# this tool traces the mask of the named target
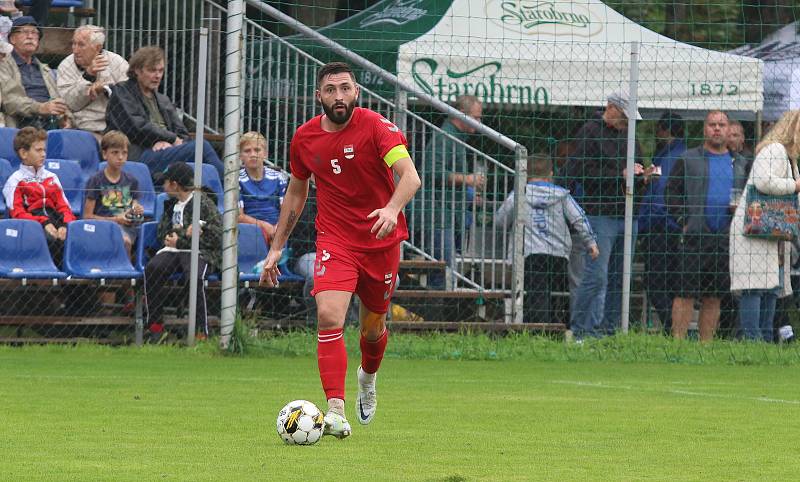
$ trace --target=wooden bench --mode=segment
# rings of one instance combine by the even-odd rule
[[[552,333],[563,333],[566,329],[566,325],[559,323],[537,323],[513,324],[490,322],[458,322],[436,321],[410,322],[389,320],[386,325],[394,332],[418,333],[433,332],[445,332],[449,333],[468,332],[503,334],[523,332]],[[265,320],[256,323],[257,328],[281,331],[286,330],[307,329],[309,324],[304,320]]]

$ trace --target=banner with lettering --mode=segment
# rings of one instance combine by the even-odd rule
[[[452,101],[461,94],[475,95],[487,103],[529,106],[561,105],[602,106],[609,93],[629,85],[632,40],[640,41],[638,94],[640,108],[684,110],[716,109],[753,112],[761,110],[763,101],[763,64],[760,60],[699,48],[678,42],[644,28],[596,0],[555,1],[525,0],[456,0],[432,30],[399,47],[397,75],[427,93],[444,101]]]

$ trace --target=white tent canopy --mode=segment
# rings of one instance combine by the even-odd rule
[[[793,22],[773,33],[756,46],[746,46],[736,49],[730,52],[764,60],[764,120],[776,120],[787,110],[800,109],[800,31],[800,22]]]
[[[460,94],[471,94],[494,104],[599,106],[604,105],[607,94],[629,86],[631,62],[631,42],[640,42],[638,98],[641,109],[703,110],[718,109],[729,111],[754,112],[761,110],[763,101],[762,60],[698,48],[664,37],[633,22],[597,0],[553,1],[529,0],[455,0],[434,28],[416,39],[400,46],[397,68],[399,77],[444,101],[452,101]]]

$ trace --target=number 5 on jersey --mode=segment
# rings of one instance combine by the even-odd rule
[[[330,162],[334,174],[340,174],[342,171],[341,167],[339,163],[338,159],[331,159]]]

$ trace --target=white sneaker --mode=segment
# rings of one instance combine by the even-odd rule
[[[369,424],[374,416],[377,408],[376,383],[377,374],[367,375],[359,365],[358,372],[358,392],[356,400],[356,410],[357,418],[360,424],[365,425]]]
[[[351,426],[345,417],[333,411],[329,411],[324,417],[325,426],[323,431],[323,435],[330,435],[342,440],[351,434]]]

